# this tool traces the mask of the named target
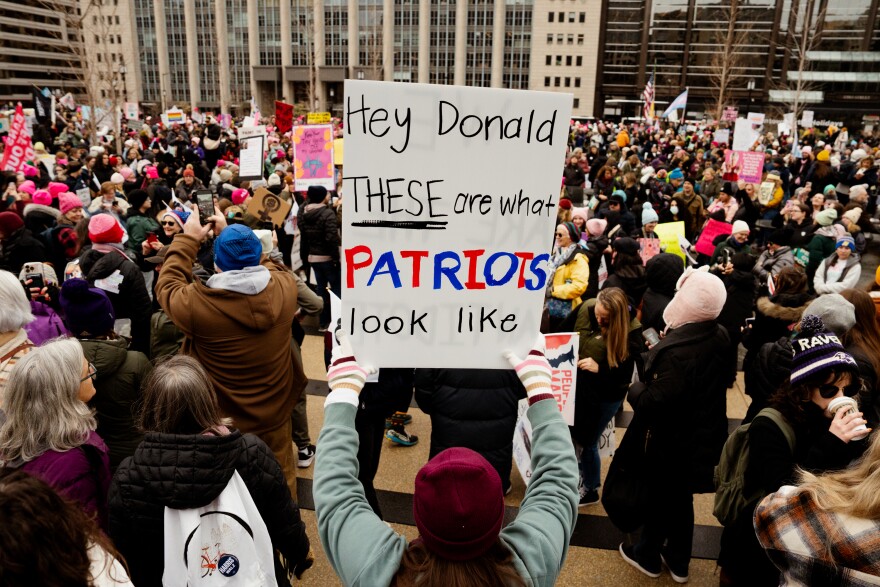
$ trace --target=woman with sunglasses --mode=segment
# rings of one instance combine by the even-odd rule
[[[79,504],[88,515],[96,515],[100,526],[107,529],[107,496],[110,480],[108,448],[96,431],[94,412],[85,404],[95,396],[94,380],[97,374],[94,366],[87,361],[79,342],[74,339],[57,339],[33,350],[21,358],[10,376],[3,394],[3,406],[5,421],[0,429],[0,464],[7,468],[18,468],[41,479],[53,487],[63,496]]]
[[[748,430],[750,455],[761,455],[749,460],[744,479],[744,496],[759,492],[766,495],[794,482],[798,468],[816,473],[844,468],[865,450],[867,443],[854,438],[863,435],[866,422],[861,412],[850,415],[843,409],[831,415],[827,406],[837,397],[858,395],[861,388],[856,361],[846,352],[839,338],[826,329],[821,319],[813,315],[805,315],[792,342],[793,357],[789,381],[770,398],[769,406],[776,409],[794,432],[794,448],[792,452],[786,434],[771,418],[760,414],[753,419]],[[719,564],[722,568],[721,585],[779,585],[779,573],[766,556],[758,542],[752,522],[756,501],[739,514],[736,522],[726,527],[722,535]]]
[[[556,332],[559,325],[581,302],[581,296],[586,292],[589,281],[589,263],[584,251],[579,244],[581,234],[572,222],[565,222],[557,225],[555,233],[555,246],[548,273],[553,276],[547,283],[545,307],[548,315],[547,332]]]

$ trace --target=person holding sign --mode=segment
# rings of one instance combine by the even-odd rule
[[[358,435],[354,425],[360,396],[370,369],[359,365],[342,328],[336,331],[340,344],[334,351],[327,377],[331,391],[325,402],[325,424],[318,443],[313,492],[320,539],[332,567],[344,584],[383,587],[390,585],[451,585],[453,577],[484,577],[487,584],[554,586],[566,555],[577,512],[577,467],[570,436],[551,390],[551,367],[544,356],[542,336],[524,361],[510,352],[504,354],[528,393],[529,407],[527,414],[534,431],[532,443],[532,477],[516,519],[503,529],[504,503],[501,480],[493,467],[477,453],[465,448],[450,448],[436,455],[416,474],[413,511],[420,538],[410,543],[378,518],[372,511],[357,480]]]
[[[557,327],[581,302],[581,297],[586,290],[589,282],[589,264],[583,250],[579,245],[580,233],[571,221],[557,225],[555,236],[556,247],[547,272],[554,275],[547,288],[545,305],[548,315],[548,332],[558,331]]]
[[[627,296],[621,289],[613,287],[601,290],[596,298],[584,302],[562,325],[563,331],[573,331],[579,333],[578,375],[576,381],[576,391],[574,436],[576,441],[583,446],[580,467],[585,492],[579,501],[580,506],[599,503],[600,471],[599,441],[606,427],[621,406],[632,378],[634,359],[644,348],[641,336],[641,324],[630,307]]]

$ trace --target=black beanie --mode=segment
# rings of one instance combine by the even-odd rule
[[[128,201],[131,206],[134,210],[140,210],[144,203],[149,197],[149,195],[145,190],[138,189],[131,191],[128,195]]]
[[[324,201],[327,195],[327,191],[326,187],[313,185],[314,186],[309,186],[307,194],[310,203],[320,203]]]

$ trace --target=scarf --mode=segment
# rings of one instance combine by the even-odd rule
[[[549,263],[548,272],[549,277],[546,288],[547,290],[548,297],[553,284],[553,277],[557,269],[570,261],[573,256],[575,250],[578,246],[578,243],[574,243],[564,248],[561,247],[556,250]]]

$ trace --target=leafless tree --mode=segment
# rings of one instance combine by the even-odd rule
[[[811,79],[812,64],[809,58],[809,53],[817,49],[820,45],[827,8],[827,3],[816,0],[794,0],[791,5],[791,13],[787,34],[781,39],[780,44],[784,52],[783,69],[786,73],[783,79],[773,80],[774,89],[782,91],[785,98],[781,100],[785,112],[795,112],[795,120],[799,120],[809,103],[808,99],[809,93],[818,90],[819,83]]]
[[[110,44],[111,19],[116,16],[117,7],[99,0],[37,0],[38,5],[59,15],[66,34],[64,38],[65,44],[58,47],[65,60],[75,72],[83,93],[74,96],[78,104],[88,106],[90,113],[89,119],[84,121],[84,134],[93,144],[96,140],[98,128],[103,122],[111,127],[115,135],[117,152],[121,150],[120,115],[124,98],[124,82],[122,78],[125,65],[121,60],[113,58],[117,53]]]
[[[740,0],[731,0],[730,5],[721,9],[720,21],[728,23],[726,30],[718,31],[715,36],[715,44],[718,48],[712,55],[710,62],[711,72],[709,76],[710,83],[713,88],[716,97],[713,116],[717,120],[721,120],[725,106],[730,105],[732,90],[742,85],[741,81],[746,77],[745,68],[747,57],[745,50],[752,41],[751,25],[740,20],[741,13]]]

